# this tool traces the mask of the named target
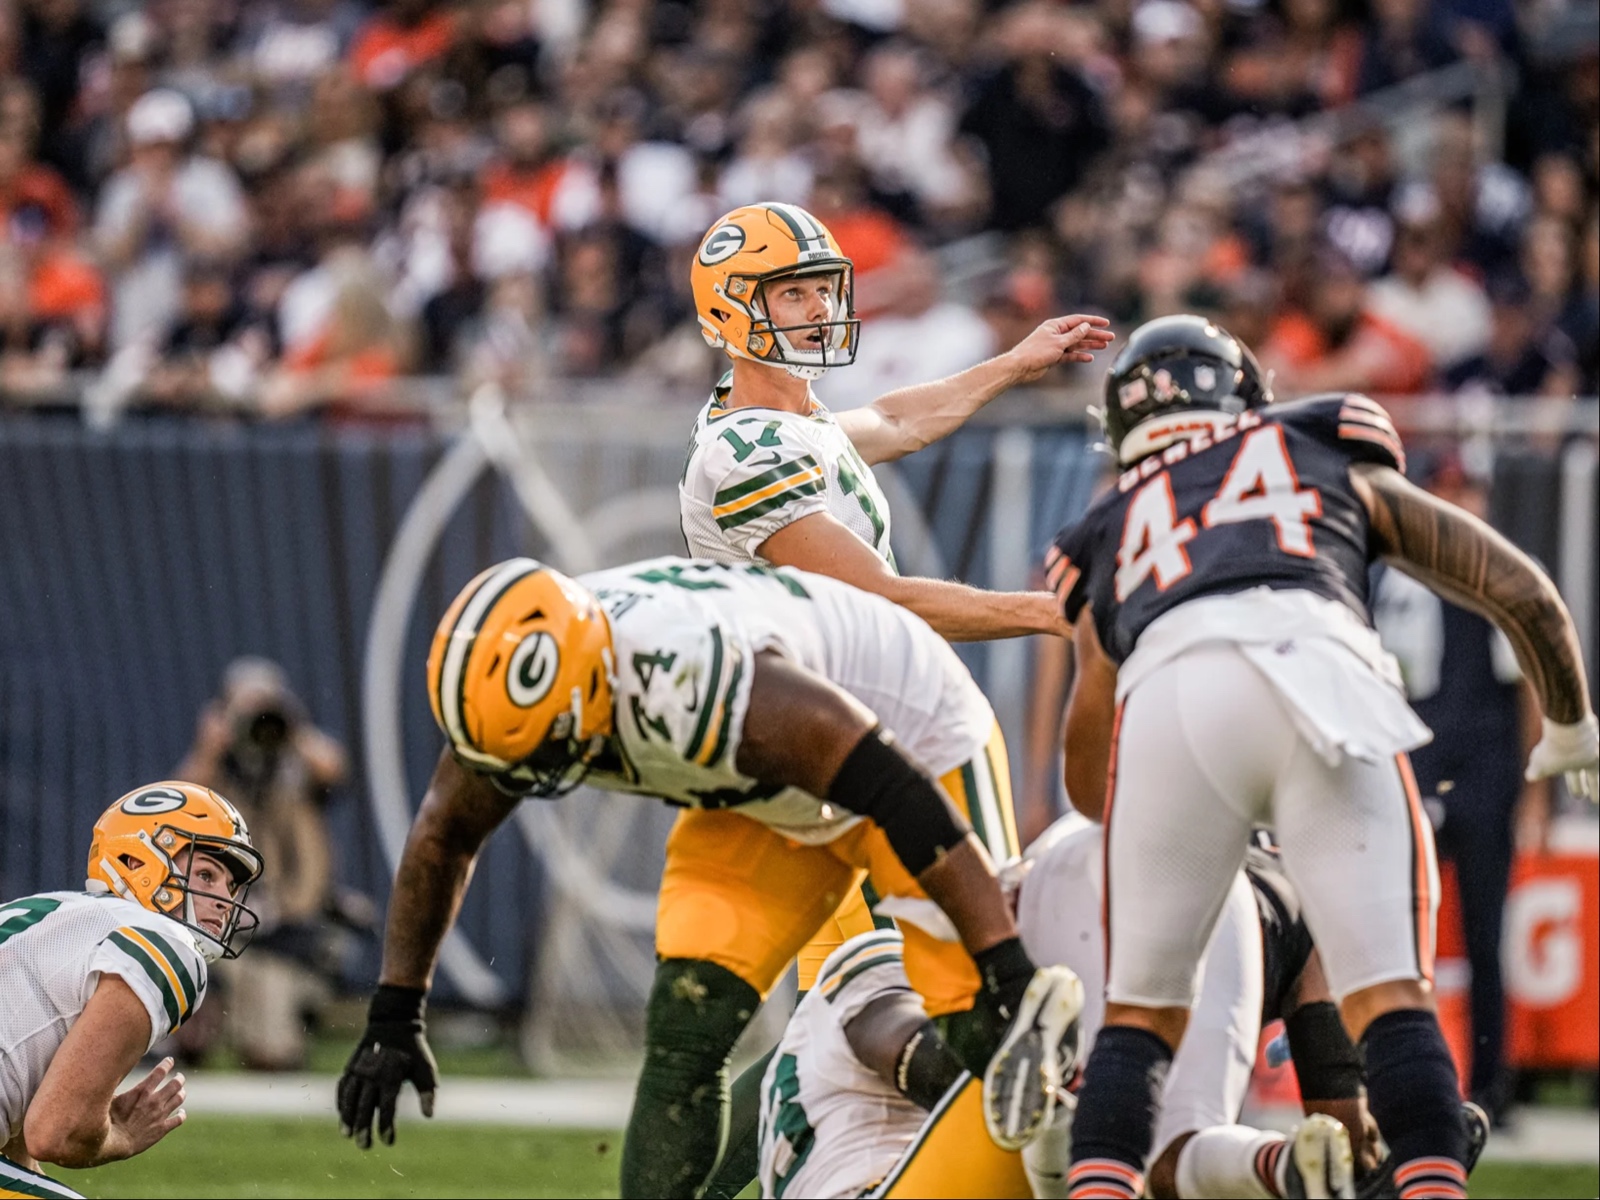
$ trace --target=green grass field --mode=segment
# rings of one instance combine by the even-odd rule
[[[466,1125],[403,1126],[397,1144],[363,1153],[319,1122],[199,1116],[144,1156],[90,1172],[54,1172],[61,1181],[91,1197],[447,1197],[615,1197],[621,1134],[529,1131]],[[1486,1162],[1473,1176],[1474,1197],[1594,1197],[1600,1190],[1600,1169],[1593,1166],[1530,1166]]]

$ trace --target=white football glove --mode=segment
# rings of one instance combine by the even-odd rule
[[[1600,802],[1600,723],[1592,712],[1580,722],[1567,725],[1555,723],[1545,717],[1543,723],[1543,736],[1530,755],[1525,776],[1529,782],[1564,773],[1568,790],[1574,795]]]

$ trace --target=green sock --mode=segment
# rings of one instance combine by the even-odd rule
[[[677,959],[659,963],[648,1005],[645,1060],[623,1146],[620,1190],[623,1198],[692,1198],[716,1166],[727,1127],[727,1065],[733,1046],[760,1004],[758,992],[727,969],[705,961]]]
[[[776,1045],[739,1075],[732,1085],[731,1096],[729,1135],[722,1161],[704,1193],[705,1200],[732,1200],[755,1179],[759,1168],[759,1125],[761,1088],[764,1076],[777,1048]]]

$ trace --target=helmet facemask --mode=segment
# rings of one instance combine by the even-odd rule
[[[252,847],[233,839],[196,834],[169,824],[158,825],[153,838],[142,831],[136,836],[145,861],[165,871],[164,877],[146,899],[141,900],[130,876],[143,870],[144,863],[136,867],[117,858],[101,858],[101,873],[112,881],[108,890],[182,924],[194,935],[204,958],[209,962],[238,957],[252,940],[260,924],[259,916],[244,903],[250,885],[260,876],[263,865],[261,857]],[[200,889],[191,882],[196,854],[206,855],[226,866],[236,888],[230,896]],[[217,933],[199,921],[196,898],[223,906],[223,924]],[[99,879],[90,879],[90,891],[108,886]]]
[[[730,275],[725,290],[719,288],[717,293],[748,315],[751,327],[741,357],[783,368],[798,379],[817,380],[830,368],[853,363],[859,342],[860,321],[855,317],[853,301],[853,266],[848,259],[831,256],[795,267],[758,275]],[[832,283],[828,320],[777,325],[768,312],[770,291],[790,279],[825,277]],[[729,343],[729,351],[740,352]]]

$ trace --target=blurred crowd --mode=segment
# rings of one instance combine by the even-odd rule
[[[1260,350],[1285,390],[1352,388],[1387,394],[1458,389],[1517,395],[1595,393],[1600,314],[1600,65],[1594,4],[1536,0],[739,0],[0,0],[0,400],[49,394],[67,379],[91,379],[84,403],[104,416],[132,407],[379,416],[398,375],[441,375],[529,394],[549,379],[614,375],[698,386],[722,369],[700,340],[688,287],[688,256],[712,220],[735,205],[774,198],[804,204],[828,224],[856,264],[864,333],[859,364],[818,386],[838,406],[957,369],[1012,344],[1046,315],[1088,309],[1127,323],[1178,310],[1210,311]],[[1465,62],[1506,104],[1392,103],[1387,89]]]

